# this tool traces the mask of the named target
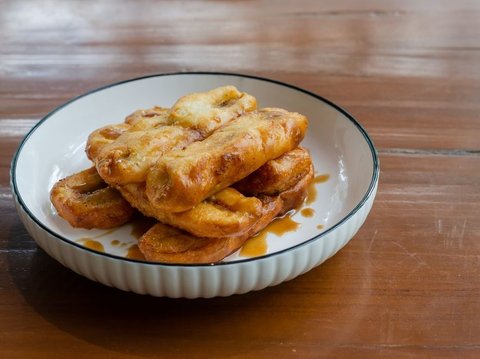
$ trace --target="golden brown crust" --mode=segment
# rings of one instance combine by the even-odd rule
[[[177,126],[162,126],[159,128],[155,128],[147,130],[131,131],[127,131],[122,134],[113,142],[105,145],[98,154],[95,160],[97,169],[101,177],[108,183],[112,185],[119,185],[144,181],[150,168],[163,154],[173,150],[182,149],[189,144],[200,139],[199,133],[193,130]]]
[[[152,261],[170,263],[184,263],[197,264],[218,262],[237,250],[244,244],[246,240],[266,227],[276,216],[280,216],[292,209],[301,205],[305,198],[308,186],[313,177],[313,167],[311,166],[310,171],[301,178],[290,188],[276,196],[259,195],[258,199],[263,203],[263,214],[249,230],[242,234],[229,236],[224,238],[207,238],[197,237],[181,230],[161,223],[156,224],[139,239],[139,247],[147,260]]]
[[[51,191],[50,198],[59,215],[69,222],[73,227],[90,229],[95,228],[105,229],[115,227],[127,223],[130,219],[134,210],[126,200],[114,188],[108,187],[98,174],[95,168],[93,167],[65,178],[55,183]]]
[[[144,109],[138,110],[129,115],[125,118],[124,123],[129,125],[131,131],[144,130],[157,127],[162,124],[166,125],[167,123],[168,114],[170,110],[169,108],[164,108],[159,106],[155,106],[148,109]]]
[[[138,110],[125,118],[124,123],[108,125],[96,130],[90,134],[87,140],[86,151],[87,156],[90,160],[94,161],[105,146],[115,141],[123,133],[127,131],[131,131],[146,130],[157,127],[162,124],[166,123],[167,118],[166,114],[170,110],[156,106],[152,108],[144,110]]]
[[[91,134],[87,143],[87,155],[94,162],[101,177],[111,185],[116,186],[145,181],[147,173],[150,169],[165,153],[182,149],[193,142],[202,140],[224,124],[236,118],[240,115],[256,108],[256,100],[250,95],[240,92],[234,86],[225,86],[203,93],[198,93],[187,95],[178,100],[172,109],[156,107],[146,110],[137,111],[127,117],[124,124],[114,125],[95,131]]]
[[[262,207],[262,203],[258,198],[252,197],[246,197],[232,188],[227,188],[208,198],[193,208],[187,211],[178,213],[166,212],[162,212],[160,221],[182,229],[195,235],[194,236],[215,238],[242,234],[246,232],[264,215]],[[220,196],[229,197],[228,201],[218,197]]]
[[[178,229],[161,223],[157,223],[140,238],[138,245],[146,260],[154,262],[195,264],[208,263],[214,263],[224,258],[236,248],[243,243],[243,238],[233,239],[227,240],[223,238],[199,238],[191,235]]]
[[[161,222],[180,228],[197,236],[201,236],[213,238],[223,237],[229,235],[244,233],[261,217],[262,213],[259,209],[261,203],[257,198],[251,197],[246,197],[234,189],[228,188],[221,192],[233,191],[237,194],[233,196],[235,204],[227,204],[225,200],[219,200],[214,196],[202,202],[198,205],[188,211],[176,213],[160,211],[152,207],[148,199],[145,194],[144,184],[130,184],[119,187],[119,191],[127,201],[145,215],[151,217],[155,218]],[[235,206],[242,202],[246,202],[244,210],[240,210]]]
[[[242,193],[248,195],[264,194],[271,195],[275,195],[290,188],[309,172],[312,165],[311,158],[307,150],[301,147],[297,148],[285,153],[281,156],[273,160],[266,163],[256,171],[233,185],[233,187]]]
[[[148,173],[146,187],[147,195],[153,206],[160,210],[167,212],[179,212],[189,210],[211,195],[227,187],[248,175],[260,167],[269,160],[276,158],[284,153],[297,147],[304,136],[307,126],[307,120],[304,116],[281,109],[268,108],[246,114],[222,127],[206,139],[200,142],[193,143],[181,151],[170,152],[162,157]]]
[[[122,122],[121,124],[111,125],[105,126],[96,130],[90,134],[87,140],[87,144],[85,150],[88,158],[93,161],[98,155],[103,147],[113,142],[123,133],[131,126]]]
[[[249,230],[253,225],[262,216],[258,208],[260,201],[254,197],[245,195],[230,187],[216,193],[189,210],[176,213],[159,210],[153,206],[146,195],[144,183],[133,183],[117,187],[127,201],[145,215],[155,218],[161,222],[180,228],[198,237],[204,237],[215,238],[242,234]],[[269,183],[268,191],[262,191],[259,186],[254,194],[258,195],[262,194],[266,195],[277,194],[288,190],[286,184],[291,187],[306,175],[304,166],[298,166],[294,159],[303,159],[305,155],[309,166],[306,170],[313,173],[313,169],[309,154],[306,150],[298,151],[292,150],[279,158],[270,161],[252,174],[251,178],[255,179],[260,183]],[[262,169],[266,166],[276,168],[276,162],[282,165],[284,177],[271,176],[271,171]],[[290,152],[295,152],[290,156]]]
[[[302,177],[291,187],[279,193],[278,195],[282,201],[283,207],[277,216],[280,216],[292,209],[298,208],[304,201],[308,193],[308,187],[313,179],[314,175],[314,168],[311,162],[307,173]]]
[[[247,197],[233,188],[227,188],[213,195],[189,211],[178,213],[159,212],[152,208],[145,194],[144,183],[134,183],[119,187],[123,196],[127,201],[122,200],[117,191],[110,187],[99,177],[94,168],[91,168],[59,181],[52,189],[52,201],[60,215],[75,227],[90,228],[110,228],[126,223],[132,211],[129,203],[146,215],[157,219],[167,224],[181,228],[199,237],[217,238],[242,234],[249,230],[263,215],[260,199],[253,197]],[[299,151],[293,150],[278,158],[268,162],[249,177],[261,183],[268,183],[263,192],[261,186],[256,188],[256,195],[268,195],[281,193],[282,200],[285,202],[291,191],[285,190],[285,183],[290,183],[294,180],[300,183],[298,178],[303,172],[303,167],[297,165],[294,159],[302,158],[305,153],[309,156],[305,150]],[[280,164],[284,172],[284,176],[272,176],[272,172],[263,167],[278,168]],[[310,178],[314,173],[309,160],[309,168]],[[289,201],[298,202],[297,198]],[[292,193],[300,194],[300,190]],[[307,176],[303,174],[304,181]],[[248,182],[243,183],[248,187]]]
[[[204,238],[196,237],[179,229],[160,223],[156,224],[139,239],[138,245],[147,260],[151,261],[173,263],[187,263],[194,264],[218,262],[241,247],[247,239],[268,225],[282,208],[282,202],[279,198],[265,197],[263,203],[263,215],[250,230],[240,235],[222,238]]]
[[[240,92],[233,86],[224,86],[206,92],[189,94],[180,98],[174,105],[171,110],[170,115],[171,124],[193,129],[197,130],[201,133],[203,138],[205,138],[218,128],[245,113],[256,109],[256,99],[249,94]]]
[[[95,163],[100,176],[108,183],[112,185],[117,185],[145,181],[146,173],[157,159],[164,152],[182,148],[188,144],[200,138],[198,132],[178,126],[168,126],[168,119],[169,109],[155,107],[150,109],[137,111],[127,117],[122,128],[127,127],[120,135],[112,139],[105,140],[105,130],[109,130],[108,126],[101,131],[92,133],[87,144],[87,152]],[[122,125],[116,125],[117,129]],[[93,147],[95,151],[91,151]]]

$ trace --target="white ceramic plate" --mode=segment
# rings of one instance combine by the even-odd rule
[[[236,74],[214,73],[178,73],[144,77],[106,86],[73,99],[47,115],[30,131],[21,144],[12,162],[11,175],[12,189],[20,217],[31,235],[44,250],[68,268],[91,279],[113,287],[138,293],[174,297],[204,297],[223,296],[257,290],[291,279],[315,267],[333,255],[349,241],[363,223],[373,203],[378,182],[379,170],[377,155],[371,140],[356,120],[342,109],[317,95],[290,85],[267,79]],[[157,105],[169,107],[181,96],[193,92],[203,91],[230,84],[257,97],[259,107],[280,107],[306,115],[309,119],[309,129],[302,145],[311,151],[317,176],[328,175],[328,180],[315,185],[316,199],[305,205],[314,216],[306,217],[299,211],[290,218],[298,224],[297,228],[280,236],[270,233],[266,236],[267,251],[254,257],[246,257],[237,252],[216,265],[183,265],[152,263],[126,258],[127,251],[136,241],[130,224],[113,231],[87,230],[74,229],[57,215],[49,199],[49,192],[53,184],[59,179],[90,166],[84,152],[87,136],[95,129],[108,124],[121,122],[125,116],[137,109]],[[85,246],[81,238],[89,238],[103,245],[103,251],[99,252]]]

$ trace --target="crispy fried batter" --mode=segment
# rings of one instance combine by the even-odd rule
[[[138,110],[126,117],[124,123],[105,126],[92,132],[88,138],[86,148],[86,153],[88,158],[93,161],[96,159],[100,152],[106,145],[115,141],[120,135],[128,130],[129,131],[147,130],[151,128],[158,127],[161,123],[165,124],[167,119],[165,114],[170,110],[156,106],[146,110]]]
[[[275,195],[286,190],[291,187],[310,170],[311,164],[311,158],[307,150],[301,147],[297,148],[287,152],[275,160],[266,163],[256,171],[233,185],[234,188],[245,194],[250,195],[262,194]]]
[[[240,233],[244,232],[256,222],[261,215],[261,203],[257,198],[251,197],[246,197],[237,191],[231,188],[227,188],[197,205],[193,208],[187,211],[176,213],[159,211],[154,208],[146,197],[143,184],[128,184],[120,188],[121,193],[134,207],[147,216],[153,217],[162,222],[185,230],[195,235],[214,238],[223,237],[235,233]],[[231,210],[236,205],[230,202],[230,207],[224,203],[229,201],[225,199],[220,200],[215,196],[225,196],[226,192],[232,202],[241,203],[245,206],[243,210]]]
[[[131,184],[118,187],[120,192],[134,207],[147,216],[153,217],[163,223],[177,227],[189,232],[196,236],[214,238],[236,235],[246,232],[258,219],[263,214],[258,210],[260,201],[256,198],[245,196],[246,192],[242,193],[230,187],[216,193],[189,210],[176,213],[160,210],[153,206],[145,194],[145,184]],[[251,175],[257,184],[256,194],[277,194],[292,186],[312,168],[311,159],[307,151],[303,149],[299,151],[295,150],[286,153],[275,160],[271,160]],[[272,171],[263,169],[265,166],[272,168],[283,167],[283,176],[272,176]],[[261,183],[269,184],[264,192],[261,188]],[[306,163],[307,167],[297,165],[297,160]],[[243,185],[248,188],[248,182]]]
[[[167,120],[170,109],[157,106],[148,109],[142,110],[138,110],[129,115],[125,118],[124,123],[125,123],[131,126],[129,130],[131,131],[146,130],[152,128],[157,127],[162,124],[167,124]]]
[[[208,138],[200,142],[193,143],[183,150],[170,152],[162,157],[148,173],[146,189],[147,195],[154,207],[165,212],[181,212],[192,208],[211,195],[247,176],[267,162],[298,146],[304,135],[307,127],[307,119],[303,115],[286,111],[282,109],[268,108],[246,114],[227,124],[215,132]]]
[[[114,188],[108,187],[98,174],[95,168],[91,168],[75,174],[59,181],[53,186],[50,196],[52,202],[60,216],[67,220],[73,227],[77,227],[89,229],[94,228],[106,229],[115,227],[123,224],[129,221],[134,211],[128,202]]]
[[[256,109],[256,99],[249,94],[240,92],[233,86],[224,86],[206,92],[189,94],[180,98],[171,109],[170,116],[171,124],[179,125],[183,127],[190,128],[197,130],[201,133],[204,138],[223,125],[244,113],[252,111]]]
[[[282,210],[278,214],[278,216],[281,216],[290,210],[299,207],[304,201],[308,193],[308,187],[313,179],[314,175],[314,169],[313,164],[310,160],[310,164],[308,168],[308,172],[302,177],[291,187],[285,190],[278,193],[278,197],[282,200],[283,206]],[[274,184],[272,182],[272,188],[274,188]]]
[[[200,134],[196,131],[178,126],[160,126],[162,127],[150,129],[145,131],[127,131],[120,135],[115,141],[104,146],[96,157],[95,161],[97,169],[101,177],[108,183],[112,185],[121,185],[136,182],[141,182],[145,180],[148,171],[151,167],[163,154],[173,150],[182,149],[188,144],[200,139]]]
[[[203,201],[199,204],[188,211],[176,213],[170,212],[160,212],[160,221],[185,230],[197,236],[215,238],[245,233],[250,228],[264,215],[262,208],[262,203],[258,198],[252,197],[246,197],[239,192],[232,188],[226,188]]]
[[[93,161],[97,157],[100,152],[102,148],[116,140],[119,136],[130,128],[130,124],[122,123],[121,124],[109,125],[103,127],[96,130],[89,135],[87,142],[86,148],[85,150],[88,158]]]
[[[276,196],[258,196],[264,206],[264,213],[256,223],[246,233],[222,238],[200,238],[178,229],[160,223],[156,224],[139,239],[139,247],[147,260],[152,261],[172,263],[214,263],[220,261],[240,248],[248,238],[256,234],[268,225],[275,217],[283,214],[301,204],[306,196],[307,188],[313,177],[313,168],[310,164],[310,170],[290,188]]]
[[[204,238],[196,237],[179,229],[160,223],[156,224],[141,237],[138,244],[139,248],[147,260],[159,262],[180,263],[214,263],[221,260],[241,247],[247,239],[268,225],[282,208],[282,202],[279,197],[265,197],[262,203],[263,215],[249,231],[237,236],[221,238]]]
[[[157,107],[146,111],[136,112],[127,118],[125,122],[131,126],[110,141],[109,137],[109,128],[93,132],[87,144],[87,154],[95,163],[100,176],[109,184],[115,186],[144,181],[149,170],[158,159],[165,153],[175,150],[180,150],[193,142],[204,139],[221,126],[242,114],[256,108],[256,100],[252,96],[239,92],[234,86],[225,86],[203,93],[197,93],[185,96],[178,100],[171,110],[164,109]],[[124,128],[120,124],[112,129]]]
[[[261,202],[258,198],[245,196],[253,194],[248,192],[248,181],[242,181],[246,191],[227,188],[211,196],[190,210],[178,213],[173,213],[158,211],[152,207],[146,195],[143,183],[133,183],[119,187],[122,194],[128,202],[123,202],[127,209],[129,203],[138,209],[147,216],[155,218],[162,222],[185,230],[199,237],[218,238],[246,232],[263,214],[261,210]],[[274,195],[284,191],[301,177],[305,176],[305,165],[299,166],[299,161],[308,163],[307,172],[311,167],[311,160],[306,150],[295,149],[266,164],[249,176],[255,189],[255,195],[263,194]],[[69,183],[83,183],[83,193],[90,188],[103,188],[103,194],[111,192],[117,195],[109,197],[105,195],[101,196],[102,200],[102,206],[92,206],[91,198],[78,192],[75,198],[75,208],[83,211],[82,218],[88,218],[96,216],[100,218],[109,218],[110,223],[124,224],[125,218],[125,210],[114,209],[119,199],[118,193],[112,188],[107,191],[107,184],[103,182],[93,168],[69,177]],[[55,196],[54,203],[59,203],[59,194],[66,190],[65,183],[55,185]],[[67,211],[58,211],[60,215],[70,221],[79,221],[78,212],[69,216]],[[84,224],[78,224],[73,226],[92,228],[91,219],[84,219]],[[282,172],[271,171],[272,168],[282,168]],[[72,201],[72,196],[70,196],[70,208]],[[266,184],[262,190],[262,183]],[[111,227],[115,225],[106,225]]]

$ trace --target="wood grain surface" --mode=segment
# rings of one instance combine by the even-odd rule
[[[231,358],[480,358],[480,1],[354,1],[133,1],[18,1],[0,0],[0,358]],[[290,282],[258,292],[226,298],[192,300],[156,298],[123,292],[94,283],[61,266],[38,248],[21,223],[14,206],[9,183],[10,160],[22,138],[44,115],[70,98],[102,85],[142,75],[180,71],[225,71],[264,76],[297,85],[328,98],[351,112],[372,136],[380,154],[381,174],[377,198],[365,225],[343,250],[320,266]]]

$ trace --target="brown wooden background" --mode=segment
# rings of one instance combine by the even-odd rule
[[[0,357],[5,358],[273,358],[347,358],[480,357],[480,1],[357,1],[353,0],[331,1],[12,1],[0,0]],[[16,214],[9,185],[9,163],[22,137],[45,114],[72,97],[107,83],[148,74],[195,70],[237,72],[268,77],[303,87],[334,101],[356,116],[373,138],[381,158],[381,178],[377,199],[364,227],[341,252],[316,269],[286,284],[246,295],[206,300],[176,300],[135,295],[108,288],[80,277],[48,257],[30,238]]]

